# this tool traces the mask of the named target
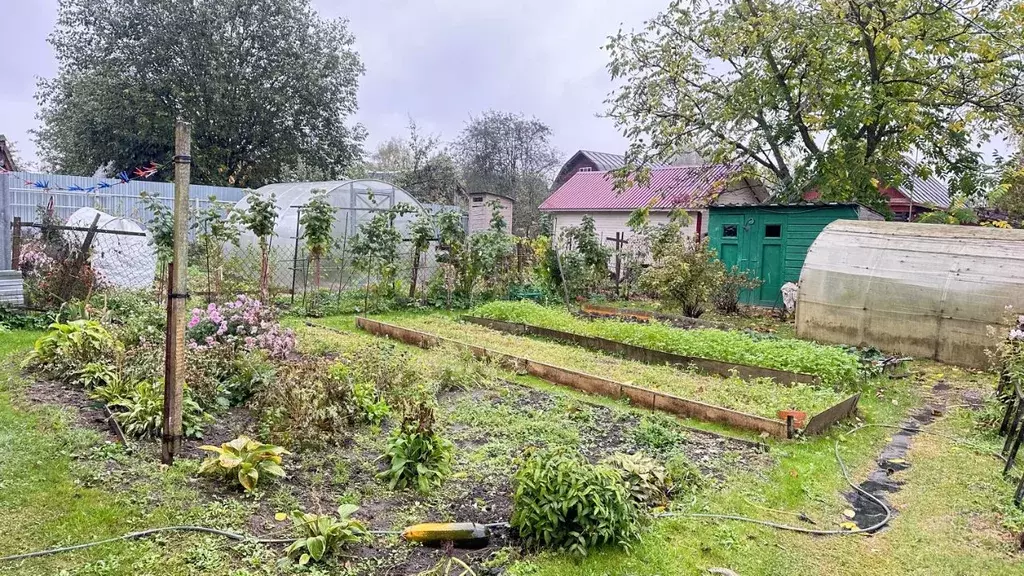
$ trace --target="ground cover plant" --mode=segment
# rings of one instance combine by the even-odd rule
[[[641,324],[610,320],[584,321],[563,310],[539,305],[531,302],[506,302],[485,303],[470,311],[471,315],[550,328],[583,335],[599,337],[672,353],[818,375],[824,385],[835,386],[851,385],[858,380],[860,366],[857,357],[838,347],[821,345],[806,341],[784,338],[758,338],[742,332],[707,329],[682,330],[659,323]]]
[[[769,380],[759,379],[745,381],[737,377],[724,378],[704,375],[673,367],[651,365],[619,358],[579,347],[498,332],[478,325],[458,321],[450,317],[405,313],[393,313],[382,318],[386,321],[451,339],[541,361],[623,382],[770,418],[776,418],[778,410],[796,407],[811,414],[819,412],[843,400],[849,395],[828,387],[815,387],[807,385],[780,386]]]
[[[247,492],[253,491],[261,478],[271,477],[284,478],[285,472],[281,465],[283,456],[289,453],[283,447],[262,443],[243,435],[229,442],[216,446],[205,445],[199,448],[212,453],[199,467],[198,473],[212,475],[235,481]]]

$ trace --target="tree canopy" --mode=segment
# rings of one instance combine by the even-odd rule
[[[91,173],[103,165],[119,171],[152,162],[167,163],[173,155],[173,123],[178,116],[193,123],[193,178],[197,183],[257,187],[299,168],[336,178],[361,155],[362,127],[345,122],[356,110],[357,81],[363,70],[345,21],[320,18],[307,0],[195,0],[184,5],[174,0],[123,2],[115,0],[61,0],[57,25],[50,38],[58,63],[57,77],[39,80],[37,95],[42,126],[36,135],[43,160],[58,172]],[[159,174],[169,178],[170,166]]]
[[[535,229],[538,218],[538,207],[548,193],[551,173],[559,161],[558,152],[550,142],[551,129],[538,119],[512,113],[490,111],[470,119],[453,145],[455,156],[461,169],[466,189],[470,192],[489,192],[507,196],[515,200],[512,227],[516,234],[530,235]]]
[[[423,133],[414,121],[410,118],[408,138],[392,137],[378,145],[376,151],[372,154],[366,167],[373,176],[390,182],[410,193],[413,197],[422,202],[449,204],[457,204],[463,191],[459,170],[448,149],[437,135]]]
[[[949,181],[952,194],[978,194],[984,166],[977,144],[1022,118],[1022,38],[1024,9],[1020,3],[991,0],[731,0],[724,2],[678,0],[638,32],[617,34],[609,40],[610,73],[621,85],[609,99],[610,113],[631,142],[624,174],[682,151],[694,150],[710,161],[744,163],[776,191],[795,199],[808,189],[817,189],[824,199],[879,202],[878,182],[897,186],[906,178],[903,155],[919,155],[919,177],[936,173]]]

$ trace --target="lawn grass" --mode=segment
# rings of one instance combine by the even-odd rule
[[[383,320],[456,340],[611,379],[761,416],[775,418],[778,410],[795,407],[810,414],[815,414],[843,400],[849,395],[827,388],[818,388],[808,385],[782,386],[766,380],[745,381],[736,377],[726,378],[705,375],[669,366],[656,366],[619,358],[579,347],[504,333],[436,314],[391,313],[379,317]]]

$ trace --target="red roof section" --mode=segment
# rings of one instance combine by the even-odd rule
[[[721,191],[729,177],[739,171],[739,167],[730,165],[704,165],[700,166],[670,166],[651,169],[649,184],[641,186],[632,181],[629,187],[621,191],[615,191],[613,178],[609,173],[596,171],[581,171],[576,173],[545,200],[539,207],[544,211],[577,211],[590,210],[629,211],[649,206],[653,209],[694,208],[705,206]]]

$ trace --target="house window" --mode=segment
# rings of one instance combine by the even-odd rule
[[[724,224],[723,227],[722,237],[738,237],[738,226],[735,224]]]
[[[765,238],[781,238],[781,224],[767,224],[765,227]]]
[[[476,196],[472,198],[472,201],[476,203],[482,203],[484,199],[484,197],[482,196]]]

